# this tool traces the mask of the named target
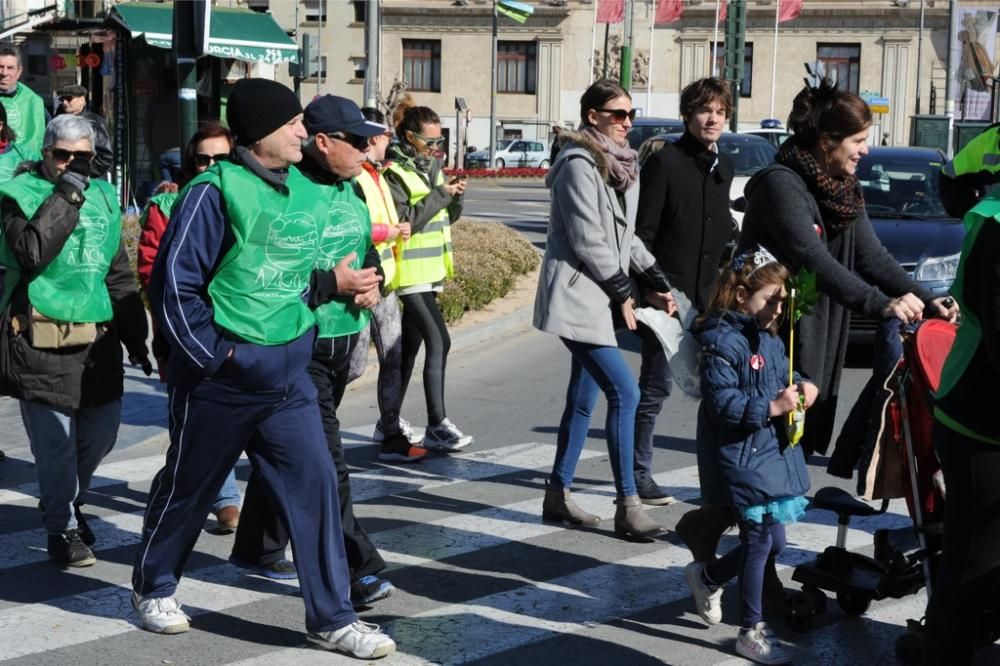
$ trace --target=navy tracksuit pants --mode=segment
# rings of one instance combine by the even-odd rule
[[[348,567],[344,549],[334,465],[328,452],[313,382],[303,367],[282,388],[252,391],[205,379],[191,387],[169,387],[170,444],[165,467],[159,471],[151,487],[142,536],[133,573],[133,589],[144,597],[172,597],[219,488],[244,449],[266,485],[280,517],[289,530],[306,612],[306,627],[309,632],[333,631],[357,620],[350,601]]]

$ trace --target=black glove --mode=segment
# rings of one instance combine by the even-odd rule
[[[77,156],[68,163],[64,172],[60,175],[56,185],[56,190],[70,202],[77,205],[82,205],[84,198],[83,193],[89,186],[90,160]]]
[[[641,273],[636,276],[648,287],[654,291],[660,293],[666,293],[672,289],[666,274],[658,264],[654,264]]]
[[[624,272],[619,269],[613,276],[605,280],[599,282],[600,286],[611,299],[617,303],[621,304],[634,297],[633,293],[632,282]]]

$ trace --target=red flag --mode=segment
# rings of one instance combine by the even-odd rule
[[[596,16],[595,23],[616,23],[623,22],[624,18],[624,4],[625,0],[597,0]]]
[[[718,11],[717,22],[725,22],[727,17],[728,2],[725,0],[717,0],[717,9]]]
[[[654,20],[654,24],[668,24],[680,20],[683,12],[683,0],[657,0],[657,6]]]
[[[801,13],[803,5],[803,0],[780,0],[778,19],[779,23],[788,21],[797,18]]]

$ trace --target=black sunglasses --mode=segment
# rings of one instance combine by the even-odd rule
[[[95,155],[95,153],[91,151],[71,151],[60,148],[50,148],[49,152],[53,159],[59,162],[68,162],[76,158],[81,158],[89,161],[93,159]]]
[[[334,133],[327,133],[326,136],[347,143],[359,151],[364,152],[368,150],[369,144],[369,138],[362,136],[350,134],[347,135]]]
[[[196,153],[194,157],[196,165],[200,167],[207,167],[214,163],[229,159],[229,153],[223,153],[212,155],[200,153]]]
[[[610,114],[616,123],[623,123],[626,119],[633,121],[636,116],[636,110],[633,109],[626,111],[622,109],[611,109],[599,108],[601,109],[596,109],[596,111]]]

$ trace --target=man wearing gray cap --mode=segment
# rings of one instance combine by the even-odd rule
[[[170,442],[166,463],[153,482],[133,572],[133,602],[147,631],[171,635],[189,630],[189,620],[174,597],[182,571],[223,480],[245,450],[268,490],[290,536],[306,612],[307,639],[321,647],[361,658],[381,658],[395,650],[395,643],[376,626],[359,621],[351,605],[334,465],[326,448],[316,389],[307,372],[313,349],[317,321],[312,308],[320,271],[316,271],[323,225],[330,212],[330,199],[293,165],[302,159],[301,142],[306,138],[300,101],[287,87],[264,79],[240,79],[228,99],[227,118],[237,143],[232,159],[221,161],[190,182],[174,209],[154,264],[149,291],[152,311],[171,346],[168,367]],[[358,288],[363,293],[379,282],[372,277]]]
[[[85,118],[90,123],[94,130],[96,139],[94,144],[95,156],[91,163],[90,177],[95,178],[104,178],[112,166],[113,158],[111,139],[107,128],[105,119],[100,115],[88,110],[88,89],[81,85],[72,84],[60,87],[57,92],[60,105],[59,115],[66,114],[76,115]]]

